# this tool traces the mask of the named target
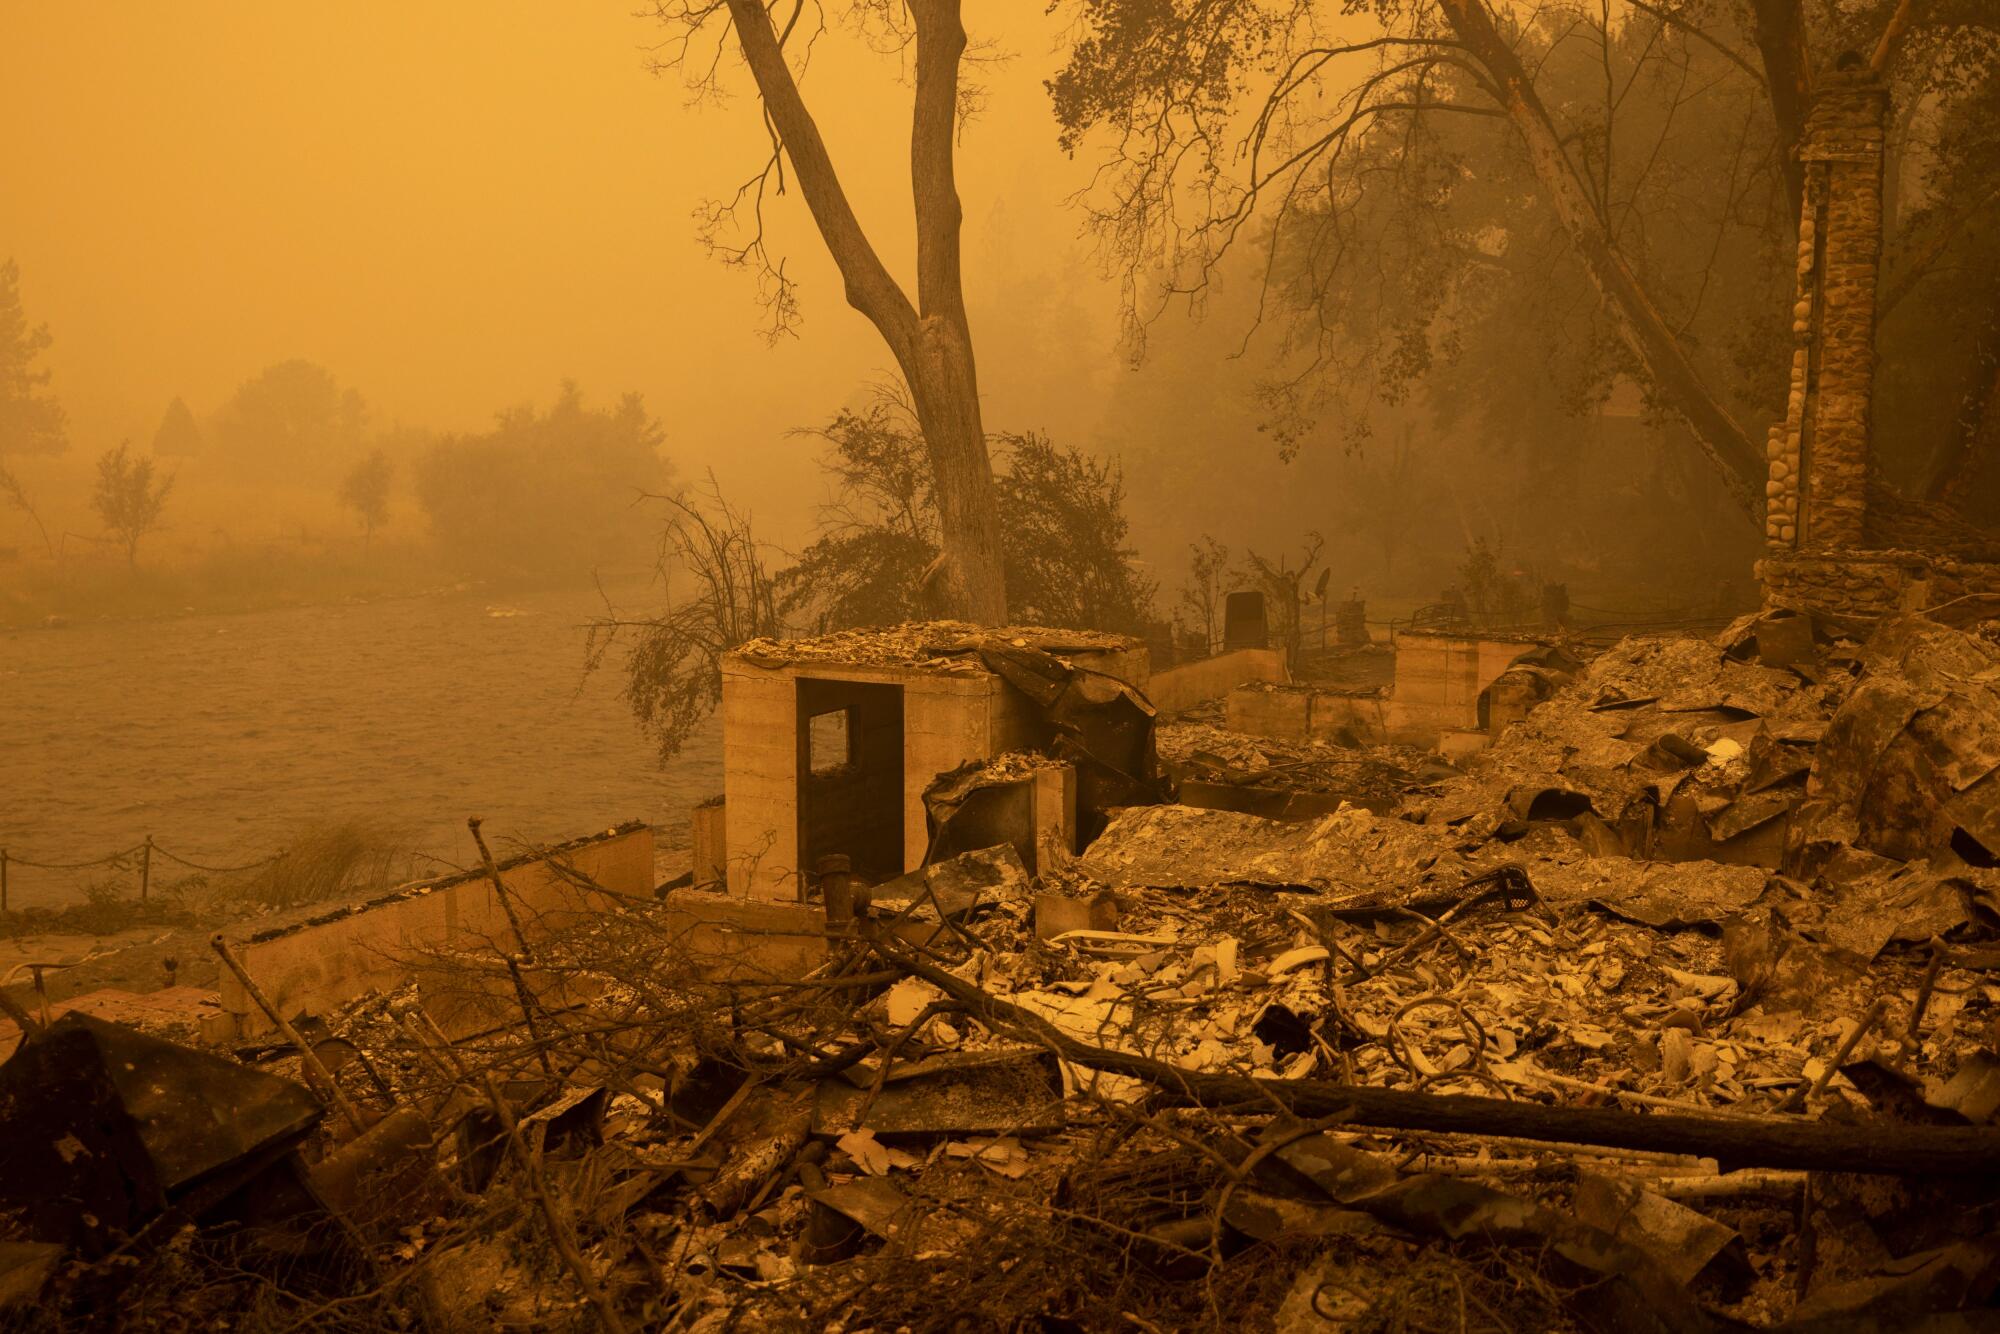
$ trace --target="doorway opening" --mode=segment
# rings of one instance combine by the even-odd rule
[[[899,876],[904,868],[904,725],[903,692],[901,686],[800,677],[797,682],[799,869],[806,885],[812,883],[826,857],[846,857],[851,872],[873,884]]]

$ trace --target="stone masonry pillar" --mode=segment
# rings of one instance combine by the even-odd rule
[[[1882,183],[1887,90],[1862,68],[1843,68],[1827,74],[1816,87],[1799,154],[1805,167],[1805,191],[1799,233],[1793,357],[1786,420],[1772,428],[1768,444],[1767,545],[1775,551],[1826,551],[1866,547],[1866,495],[1870,464],[1870,414],[1874,365],[1876,287],[1882,238]]]

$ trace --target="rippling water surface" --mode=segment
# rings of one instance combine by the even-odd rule
[[[479,812],[494,841],[558,839],[635,818],[661,824],[670,838],[684,837],[689,805],[720,787],[719,741],[712,722],[669,771],[661,771],[621,699],[616,665],[582,680],[584,624],[603,604],[593,591],[531,595],[499,605],[479,594],[0,633],[0,843],[20,859],[78,862],[136,844],[149,832],[168,850],[215,865],[265,856],[307,821],[354,816],[397,823],[426,854],[461,865],[474,855],[463,818]],[[63,901],[80,893],[83,879],[15,865],[10,876],[14,905]]]

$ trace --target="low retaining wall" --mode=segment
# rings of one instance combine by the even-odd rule
[[[419,952],[475,948],[512,939],[507,915],[483,873],[475,871],[411,883],[374,900],[348,905],[299,923],[260,932],[224,933],[248,972],[279,1011],[289,1018],[302,1012],[324,1014],[371,991],[394,989],[415,976]],[[613,893],[650,898],[654,889],[654,833],[648,825],[632,823],[500,863],[502,878],[531,938],[596,909],[597,895],[565,881],[549,861],[570,867]],[[223,1041],[258,1036],[274,1027],[231,972],[224,969],[218,989],[221,1014],[208,1038]]]
[[[1480,717],[1480,696],[1519,655],[1549,641],[1535,636],[1463,635],[1432,631],[1404,631],[1396,637],[1395,682],[1386,721],[1389,741],[1431,747],[1447,731],[1480,729],[1486,721]]]
[[[1232,689],[1226,698],[1225,725],[1231,731],[1288,740],[1317,739],[1349,747],[1380,745],[1388,739],[1389,705],[1381,691],[1320,690],[1305,686],[1266,688],[1252,685]]]
[[[1548,641],[1536,637],[1460,635],[1426,631],[1405,632],[1396,639],[1395,680],[1391,690],[1339,690],[1244,679],[1226,687],[1226,726],[1233,731],[1291,740],[1317,739],[1345,745],[1367,746],[1391,743],[1433,748],[1447,734],[1486,729],[1480,698],[1521,654]],[[1524,714],[1533,700],[1503,701],[1492,731]],[[1180,670],[1194,672],[1239,656],[1226,655]],[[1217,676],[1237,675],[1241,672],[1216,671]]]
[[[1222,698],[1238,685],[1257,682],[1282,684],[1290,681],[1283,650],[1275,649],[1239,649],[1154,674],[1144,691],[1156,710],[1163,713],[1178,712],[1207,701]]]

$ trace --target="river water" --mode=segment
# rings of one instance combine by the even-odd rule
[[[638,819],[659,824],[668,843],[685,839],[690,805],[720,789],[719,731],[713,721],[664,772],[622,701],[618,659],[583,678],[584,625],[604,605],[594,590],[524,595],[500,605],[478,593],[233,614],[85,624],[59,630],[0,631],[0,843],[17,859],[76,863],[130,847],[151,833],[159,846],[197,863],[224,865],[261,859],[311,822],[354,817],[395,827],[421,855],[420,872],[466,865],[476,856],[463,820],[480,813],[497,852],[516,840],[551,841]],[[16,864],[9,871],[14,907],[65,902],[106,871],[62,874]]]

